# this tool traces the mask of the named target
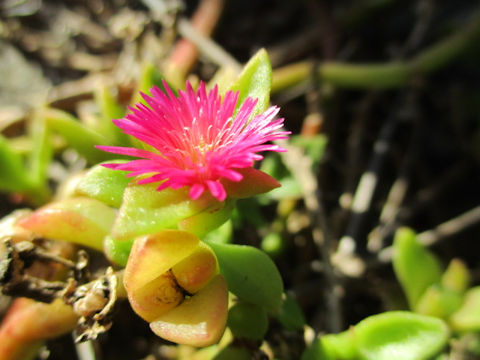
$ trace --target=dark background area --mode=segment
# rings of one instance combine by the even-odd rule
[[[378,261],[378,251],[368,250],[368,234],[379,225],[384,232],[382,248],[391,245],[395,228],[408,226],[422,233],[479,206],[480,116],[480,36],[449,63],[434,72],[414,77],[402,86],[389,89],[349,88],[338,87],[314,75],[301,84],[272,94],[271,102],[280,106],[287,128],[295,135],[305,136],[307,115],[321,116],[317,131],[328,139],[328,144],[315,173],[331,241],[321,250],[314,243],[311,230],[317,225],[309,220],[303,197],[294,198],[294,213],[307,221],[293,232],[285,228],[281,232],[285,248],[275,258],[288,290],[296,297],[306,315],[307,321],[316,331],[331,332],[329,317],[331,312],[325,298],[332,284],[325,274],[322,252],[333,253],[344,234],[353,235],[357,246],[356,253],[366,270],[353,277],[336,268],[334,278],[341,308],[341,331],[370,315],[406,305],[390,263]],[[260,48],[267,48],[274,70],[292,63],[308,61],[318,64],[332,61],[375,64],[407,60],[461,29],[479,12],[478,1],[432,1],[363,0],[359,1],[283,0],[248,1],[232,0],[227,2],[212,39],[243,64]],[[0,7],[0,41],[2,46],[16,49],[42,80],[58,88],[55,96],[48,99],[53,106],[76,113],[78,102],[91,98],[90,74],[98,72],[109,74],[120,82],[131,79],[118,77],[128,60],[139,62],[146,47],[146,34],[165,34],[164,26],[152,19],[149,7],[140,1],[107,0],[71,1],[38,0],[24,1],[19,6],[4,0]],[[112,329],[96,342],[99,359],[143,359],[149,355],[162,360],[159,347],[163,342],[149,331],[148,324],[136,317],[126,304],[121,304]],[[480,245],[478,237],[480,218],[477,214],[472,221],[448,236],[441,236],[432,248],[445,265],[453,258],[463,259],[472,271],[474,285],[480,281]],[[353,234],[349,234],[354,216],[348,207],[363,175],[373,164],[378,182],[371,205],[358,222]],[[409,186],[390,223],[381,225],[379,218],[393,184],[401,178]],[[286,334],[273,321],[266,341],[291,344],[291,354],[285,354],[285,359],[296,359],[302,349],[301,334]],[[235,232],[235,241],[260,246],[265,231],[241,216]],[[49,359],[73,359],[75,350],[70,335],[48,343]],[[13,99],[7,97],[10,88],[7,83],[0,90],[0,106],[14,105],[26,113],[35,105],[23,91]],[[273,223],[278,216],[277,203],[262,204],[246,202],[238,206],[248,212],[250,206],[258,206],[266,221]],[[212,76],[217,67],[201,56],[192,72],[207,80]],[[12,194],[1,194],[1,216],[22,205]],[[125,36],[111,24],[115,16],[133,29]],[[11,137],[22,132],[22,125],[6,127],[3,133]],[[187,17],[193,14],[198,1],[187,1],[183,13]],[[373,149],[381,138],[388,149],[380,158]],[[158,45],[166,55],[172,42],[164,39]],[[123,21],[117,17],[121,11],[128,15]],[[26,89],[33,86],[27,81]]]

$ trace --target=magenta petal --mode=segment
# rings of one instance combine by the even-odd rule
[[[206,187],[200,184],[193,184],[190,189],[189,194],[190,197],[195,200],[199,198],[203,193]]]
[[[234,193],[242,195],[248,193],[240,184],[247,182],[252,186],[256,186],[254,182],[264,179],[260,177],[245,179],[242,170],[251,168],[254,162],[263,158],[259,153],[265,151],[285,151],[281,147],[267,143],[288,137],[289,132],[281,130],[284,120],[275,118],[279,111],[279,107],[271,107],[264,112],[252,118],[252,114],[258,99],[247,98],[235,113],[239,96],[238,92],[227,91],[224,95],[218,93],[218,87],[208,91],[203,81],[196,90],[187,82],[185,91],[179,91],[177,97],[164,81],[165,92],[154,86],[150,91],[152,96],[141,94],[147,104],[139,104],[128,110],[132,111],[122,119],[117,119],[112,122],[126,133],[153,147],[154,151],[124,147],[106,146],[96,146],[101,150],[117,154],[139,158],[123,164],[104,164],[108,168],[130,172],[128,176],[146,176],[137,183],[141,184],[161,182],[157,190],[161,191],[168,187],[176,189],[186,186],[190,187],[189,195],[193,199],[198,199],[205,191],[209,191],[214,197],[221,201],[226,200],[228,190],[222,185],[223,181],[237,183],[236,187],[229,183],[229,189]],[[261,187],[270,188],[276,184],[270,185]]]
[[[212,195],[220,201],[224,201],[226,197],[226,192],[223,186],[223,185],[216,181],[207,181],[207,186]]]
[[[232,181],[233,181],[237,182],[242,180],[243,178],[243,176],[239,173],[235,171],[226,169],[222,171],[222,173],[223,177]]]

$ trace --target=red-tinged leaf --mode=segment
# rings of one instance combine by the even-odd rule
[[[132,291],[127,291],[129,301],[134,311],[145,320],[149,322],[153,321],[161,315],[174,308],[182,301],[184,297],[182,289],[178,287],[171,272],[165,272],[160,276],[139,288]]]
[[[172,272],[179,286],[180,286],[191,294],[195,293],[205,286],[218,271],[218,264],[214,252],[209,246],[202,242],[201,241],[196,250],[189,256],[172,267]]]
[[[177,230],[164,230],[154,234],[144,236],[136,239],[131,250],[125,271],[124,278],[124,284],[128,293],[137,290],[166,272],[180,261],[192,254],[199,244],[199,240],[196,236],[186,232]]]
[[[212,279],[210,283],[193,296],[187,299],[179,306],[161,316],[150,324],[152,331],[159,336],[165,339],[176,343],[200,347],[207,346],[217,343],[221,337],[225,329],[227,317],[228,305],[228,292],[226,282],[222,275],[218,275]]]
[[[242,174],[243,178],[240,182],[235,182],[224,178],[222,181],[229,198],[246,198],[265,193],[270,191],[282,185],[275,179],[269,175],[253,168],[236,169],[236,171]]]
[[[103,240],[110,230],[115,217],[115,210],[96,200],[92,199],[80,198],[70,198],[60,201],[51,203],[40,208],[18,222],[18,225],[35,233],[36,235],[51,239],[70,242],[90,247],[99,250],[103,250]]]

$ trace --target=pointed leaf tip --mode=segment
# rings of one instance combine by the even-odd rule
[[[227,193],[229,198],[247,198],[268,192],[282,185],[275,179],[269,175],[259,170],[251,168],[236,169],[243,177],[241,181],[237,182],[226,179],[222,179],[222,183]]]

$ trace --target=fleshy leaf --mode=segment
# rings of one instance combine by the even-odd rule
[[[354,330],[357,349],[361,359],[370,360],[418,360],[427,359],[438,353],[447,343],[449,332],[445,323],[439,319],[402,311],[395,311],[372,316],[362,321],[356,325]]]
[[[37,187],[46,189],[48,177],[47,175],[48,167],[51,161],[53,151],[52,150],[51,138],[44,119],[34,116],[32,120],[29,124],[28,132],[33,141],[32,150],[29,156],[29,174],[32,179],[32,181]]]
[[[194,346],[208,346],[218,342],[222,335],[226,325],[228,305],[228,296],[227,285],[222,275],[216,275],[208,284],[197,293],[172,310],[159,317],[150,324],[152,331],[159,336],[173,342]]]
[[[352,328],[337,334],[329,334],[321,337],[320,342],[327,357],[333,359],[354,359],[358,358],[357,349],[355,345],[355,330]]]
[[[184,297],[182,289],[177,285],[173,275],[169,272],[165,272],[147,283],[133,289],[127,289],[128,300],[133,310],[141,317],[148,322],[154,321],[155,319],[174,308],[183,301]],[[129,287],[133,287],[134,284],[129,283]]]
[[[38,341],[41,344],[44,340],[55,338],[72,331],[77,323],[78,317],[74,312],[71,306],[64,303],[61,299],[57,299],[48,304],[34,301],[26,298],[17,298],[9,309],[3,320],[0,330],[1,343],[0,344],[0,359],[28,359],[35,358],[36,354],[31,351],[36,350]]]
[[[32,187],[32,185],[25,169],[22,158],[19,154],[15,153],[9,144],[7,139],[0,134],[0,189],[6,191],[22,191]]]
[[[449,265],[446,270],[442,276],[441,282],[444,287],[456,292],[461,293],[465,291],[470,285],[471,277],[468,269],[464,262],[459,259],[452,259]]]
[[[124,285],[128,292],[132,292],[158,277],[169,270],[173,266],[193,253],[199,244],[199,239],[195,236],[187,232],[175,230],[164,230],[154,234],[144,236],[136,239],[131,250],[124,276]]]
[[[414,309],[419,299],[428,287],[436,283],[440,282],[442,273],[441,265],[435,256],[423,247],[417,240],[416,235],[411,229],[405,228],[400,228],[395,235],[393,265],[395,273],[405,293],[411,308]]]
[[[444,287],[438,284],[436,284],[429,287],[421,296],[416,306],[416,312],[421,314],[443,318],[447,318],[451,314],[461,307],[463,296],[457,292]]]
[[[102,202],[113,207],[119,208],[121,204],[124,191],[131,179],[125,176],[127,172],[107,168],[99,164],[91,168],[81,179],[77,184],[75,190],[76,194],[84,195]],[[111,161],[108,163],[123,163],[126,161],[119,160],[117,161]]]
[[[240,338],[244,338],[254,340],[262,340],[264,337],[268,329],[268,318],[265,309],[261,306],[241,301],[229,309],[227,324],[235,337]]]
[[[138,84],[138,89],[133,93],[137,94],[132,98],[132,105],[139,103],[140,102],[147,106],[147,103],[140,93],[151,94],[150,89],[154,86],[158,87],[165,92],[164,84],[163,81],[167,81],[162,75],[155,65],[147,62],[142,65],[140,80]],[[169,87],[173,92],[176,96],[176,88],[172,86],[168,81]]]
[[[110,143],[121,145],[129,145],[128,136],[122,132],[119,128],[115,126],[112,120],[122,118],[125,114],[125,108],[118,103],[112,94],[110,90],[105,84],[101,84],[96,90],[94,94],[96,103],[98,104],[100,112],[100,117],[97,131],[108,138]]]
[[[261,49],[253,56],[245,66],[242,72],[234,83],[231,85],[230,90],[236,91],[240,91],[240,95],[237,104],[237,106],[241,105],[247,97],[256,98],[258,101],[253,114],[257,115],[265,111],[269,103],[269,97],[272,79],[272,70],[269,58],[265,49]]]
[[[321,341],[318,337],[312,343],[311,345],[306,348],[301,357],[301,360],[340,360],[340,359],[333,357],[330,356],[326,353]]]
[[[281,305],[278,312],[273,314],[274,317],[288,330],[294,331],[302,329],[306,322],[304,315],[300,307],[294,298],[287,293],[285,293],[283,297]]]
[[[223,244],[230,243],[232,240],[233,228],[233,223],[231,219],[230,219],[222,225],[216,229],[208,233],[203,239],[205,241],[210,242],[225,243]]]
[[[122,266],[126,266],[127,262],[134,240],[129,240],[119,241],[108,235],[104,240],[104,252],[107,258],[113,263]]]
[[[464,302],[458,311],[453,314],[450,318],[450,325],[454,330],[463,332],[466,331],[480,331],[480,286],[469,289],[465,294]]]
[[[274,311],[278,310],[282,300],[283,284],[281,277],[275,265],[268,255],[256,248],[250,246],[227,244],[222,244],[209,242],[209,244],[217,256],[220,268],[220,272],[225,276],[228,284],[229,290],[243,300],[265,307],[270,310]]]
[[[216,229],[228,220],[230,219],[235,203],[233,200],[228,200],[224,202],[217,202],[212,206],[193,216],[185,219],[178,222],[178,229],[190,232],[196,235],[200,238],[202,238],[211,231]]]
[[[168,188],[161,191],[157,191],[158,184],[143,184],[139,185],[134,181],[129,184],[125,190],[122,204],[112,230],[112,236],[118,240],[126,240],[134,238],[138,236],[156,232],[166,228],[176,228],[179,221],[197,214],[216,203],[218,203],[214,198],[206,194],[197,200],[193,200],[189,197],[188,190],[184,188],[176,190]]]
[[[79,198],[69,198],[48,204],[38,209],[19,221],[18,225],[31,231],[40,236],[51,239],[70,242],[90,247],[99,250],[103,250],[103,241],[105,237],[110,231],[112,225],[115,218],[115,210],[96,200],[88,198]]]
[[[281,186],[279,182],[268,174],[250,167],[236,170],[238,172],[244,177],[240,182],[235,182],[224,178],[222,181],[229,198],[247,198],[268,192],[276,188]]]
[[[193,253],[173,266],[171,270],[176,280],[177,284],[191,294],[195,293],[205,286],[218,271],[218,264],[214,253],[210,247],[201,241]]]
[[[90,162],[95,163],[106,160],[112,157],[112,156],[95,148],[95,145],[108,144],[107,139],[102,135],[92,129],[88,128],[73,116],[68,113],[55,109],[45,109],[39,112],[39,116],[44,118],[49,128],[58,133],[66,140],[70,147],[74,148]]]

